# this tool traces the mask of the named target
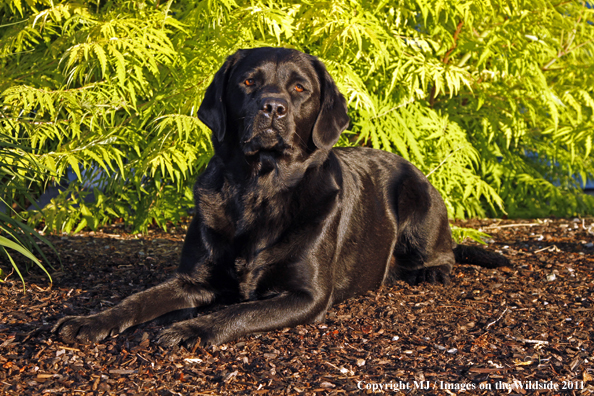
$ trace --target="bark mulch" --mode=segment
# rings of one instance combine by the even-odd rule
[[[145,236],[127,234],[117,226],[70,236],[48,236],[61,254],[64,269],[54,273],[52,287],[42,275],[29,275],[26,294],[14,274],[0,288],[0,394],[13,395],[61,394],[86,395],[212,395],[297,394],[312,395],[370,393],[439,395],[558,394],[582,395],[594,393],[594,314],[594,219],[546,219],[542,220],[474,220],[458,224],[482,229],[494,237],[487,248],[505,253],[512,261],[514,266],[494,269],[457,265],[449,287],[426,285],[414,287],[403,284],[378,290],[332,307],[323,323],[295,327],[248,337],[221,346],[188,350],[182,347],[162,348],[155,341],[162,324],[146,323],[98,344],[64,344],[48,331],[62,315],[87,315],[114,305],[124,297],[159,283],[174,274],[184,235],[184,225],[168,233],[152,232]]]

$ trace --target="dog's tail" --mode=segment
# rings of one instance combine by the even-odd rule
[[[501,254],[488,251],[480,247],[465,245],[457,245],[453,250],[456,262],[462,264],[472,264],[487,268],[494,268],[506,266],[510,266],[510,260]]]

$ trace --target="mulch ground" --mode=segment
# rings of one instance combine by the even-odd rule
[[[162,348],[154,341],[163,326],[157,323],[144,324],[98,344],[64,344],[48,331],[62,315],[86,315],[114,305],[126,296],[162,282],[174,273],[183,241],[184,225],[168,233],[152,232],[145,236],[127,234],[117,226],[70,236],[48,236],[62,256],[63,269],[52,273],[54,282],[51,286],[43,276],[34,274],[27,278],[27,293],[15,275],[0,285],[0,394],[15,395],[59,394],[88,395],[210,395],[297,394],[312,395],[370,393],[439,395],[558,394],[582,395],[594,393],[594,314],[594,219],[550,219],[542,220],[475,220],[457,224],[481,229],[494,237],[487,248],[505,253],[513,262],[513,267],[494,269],[458,265],[454,269],[450,287],[427,285],[412,287],[403,283],[366,294],[333,307],[324,323],[300,326],[248,337],[221,346],[188,350],[182,347]]]

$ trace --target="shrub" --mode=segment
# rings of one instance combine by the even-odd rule
[[[39,266],[48,277],[51,283],[51,277],[42,263],[32,252],[37,252],[50,267],[51,265],[44,253],[37,244],[37,242],[47,245],[55,251],[50,242],[23,221],[18,212],[27,207],[33,201],[29,188],[34,187],[41,175],[46,175],[47,171],[39,166],[34,157],[30,155],[28,146],[20,144],[4,135],[0,135],[0,257],[8,261],[25,286],[22,270],[12,257],[11,253],[18,252],[27,258],[24,272],[28,271],[32,264]],[[7,276],[0,268],[0,282],[4,281]]]
[[[168,222],[180,219],[191,205],[191,185],[212,154],[209,131],[195,117],[206,86],[227,55],[240,48],[270,45],[292,47],[322,58],[348,100],[352,123],[339,145],[366,145],[398,153],[417,165],[440,191],[452,218],[484,216],[574,216],[594,213],[594,198],[582,194],[579,182],[593,176],[592,140],[594,121],[593,10],[584,2],[568,1],[554,3],[531,0],[505,2],[500,0],[431,2],[422,0],[234,1],[96,1],[9,0],[0,7],[0,49],[1,53],[0,96],[5,114],[0,120],[0,133],[27,143],[39,164],[61,178],[70,167],[80,178],[43,210],[28,216],[31,223],[43,221],[50,230],[75,231],[119,218],[136,231],[155,223],[165,229]],[[94,201],[84,200],[93,192]]]

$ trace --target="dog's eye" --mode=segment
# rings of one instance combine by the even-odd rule
[[[302,92],[306,89],[300,84],[296,84],[294,88],[297,92]]]
[[[244,83],[247,86],[251,86],[255,84],[255,83],[254,79],[250,78],[249,78],[245,80]]]

